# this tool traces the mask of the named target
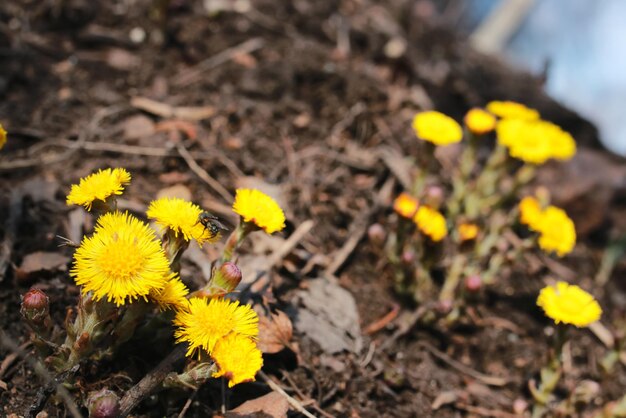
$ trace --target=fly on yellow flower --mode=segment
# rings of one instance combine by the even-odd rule
[[[228,387],[230,387],[243,382],[254,381],[256,373],[261,369],[263,362],[261,351],[257,347],[254,341],[249,338],[238,334],[232,333],[220,339],[215,345],[212,356],[220,370],[213,374],[213,377],[226,377],[229,381]]]
[[[405,218],[412,219],[416,212],[419,206],[419,200],[413,197],[407,193],[403,192],[396,198],[393,204],[394,211]]]
[[[113,169],[110,168],[101,170],[86,177],[81,179],[78,185],[72,185],[70,192],[67,197],[66,203],[69,205],[83,205],[87,210],[91,210],[92,204],[96,201],[104,201],[111,196],[116,195],[121,195],[124,189],[124,186],[130,183],[131,177],[127,170],[121,168],[117,168]]]
[[[6,143],[7,141],[7,133],[5,129],[3,127],[1,123],[0,126],[0,149],[2,149]]]
[[[478,225],[471,223],[461,223],[458,228],[459,237],[462,242],[472,240],[476,238],[478,234],[479,230]]]
[[[437,242],[442,240],[447,234],[446,220],[442,214],[436,210],[424,205],[419,207],[414,217],[414,221],[420,231],[431,238],[431,240]]]
[[[563,281],[559,281],[553,286],[547,286],[541,290],[537,300],[537,305],[543,309],[546,315],[552,319],[557,323],[573,324],[577,327],[586,327],[592,323],[597,321],[601,318],[602,311],[601,307],[592,295],[575,285],[571,285]]]
[[[188,306],[188,301],[186,297],[189,292],[186,286],[177,275],[172,274],[162,289],[153,289],[150,293],[150,299],[158,305],[159,309],[163,311],[169,309],[173,309],[177,310],[186,309]]]
[[[538,242],[540,248],[547,252],[555,252],[560,257],[572,251],[576,242],[576,235],[575,226],[573,222],[563,210],[554,206],[548,206],[541,214],[537,223],[537,231],[541,233]]]
[[[465,116],[464,121],[469,130],[476,135],[483,135],[494,130],[496,125],[496,118],[490,113],[482,109],[478,108],[472,108]]]
[[[443,146],[461,141],[463,133],[460,125],[455,120],[444,114],[437,111],[425,111],[415,115],[412,124],[412,126],[417,136],[421,139],[432,143],[436,145]]]
[[[511,101],[492,101],[487,104],[487,110],[493,114],[503,119],[511,119],[534,120],[539,119],[539,112],[536,110],[519,103]]]
[[[230,301],[226,299],[218,299],[190,298],[188,310],[182,310],[177,313],[174,323],[179,328],[174,332],[178,343],[188,342],[189,346],[186,355],[193,356],[200,348],[211,354],[216,343],[222,338],[232,333],[240,334],[246,337],[256,337],[258,333],[258,317],[255,311],[248,305],[240,305],[238,301]]]
[[[77,284],[81,286],[83,293],[92,292],[96,301],[105,298],[119,306],[141,297],[146,298],[151,291],[163,288],[170,276],[169,263],[153,230],[146,224],[126,213],[115,212],[105,214],[98,219],[94,234],[84,239],[74,255],[75,262],[70,274]]]
[[[250,223],[263,230],[269,234],[280,231],[285,227],[285,217],[283,211],[274,199],[258,190],[254,189],[237,189],[234,203],[233,204],[233,211],[241,216],[244,222]]]
[[[200,245],[213,242],[219,238],[219,232],[215,233],[210,229],[205,227],[199,220],[200,216],[203,211],[199,206],[180,198],[169,198],[165,197],[152,201],[146,214],[148,218],[155,220],[158,225],[174,232],[175,236],[182,235],[187,242],[194,238]]]
[[[537,231],[539,227],[539,222],[541,218],[542,213],[542,209],[540,204],[536,197],[528,196],[523,198],[520,202],[518,206],[520,213],[520,222],[528,226],[532,230]]]

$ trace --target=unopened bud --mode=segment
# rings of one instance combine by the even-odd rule
[[[367,233],[370,241],[377,246],[382,246],[386,239],[386,232],[383,226],[379,223],[375,223],[369,226]]]
[[[443,202],[445,197],[443,187],[432,185],[427,187],[425,192],[424,203],[429,206],[435,208],[439,208]]]
[[[207,294],[210,297],[222,296],[235,290],[242,279],[242,273],[238,266],[232,262],[228,261],[223,263],[219,269],[214,274],[207,289]]]
[[[469,292],[473,293],[477,292],[481,289],[482,285],[482,278],[478,275],[470,275],[465,278],[465,289]]]
[[[454,305],[452,300],[446,299],[437,302],[436,306],[436,310],[442,315],[446,315],[451,312]]]
[[[106,389],[102,389],[99,391],[90,393],[87,402],[87,407],[89,411],[89,418],[117,418],[120,414],[120,409],[119,398],[113,391]]]
[[[32,288],[23,296],[20,311],[22,315],[25,319],[38,333],[42,333],[50,327],[51,323],[49,312],[49,298],[41,289]]]
[[[402,252],[401,256],[401,260],[404,264],[411,265],[415,262],[416,258],[416,256],[415,252],[411,249],[407,249]]]

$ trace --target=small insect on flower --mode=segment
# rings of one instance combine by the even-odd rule
[[[212,214],[207,211],[202,211],[198,217],[198,221],[197,222],[204,226],[205,231],[208,231],[210,236],[216,236],[222,231],[226,231],[229,229],[219,221],[219,218]]]
[[[228,387],[232,387],[237,384],[244,382],[254,381],[256,373],[261,369],[263,362],[261,351],[257,347],[255,342],[251,339],[239,334],[231,333],[217,342],[212,353],[212,356],[220,370],[213,374],[213,377],[226,377],[229,381]]]
[[[108,198],[114,195],[121,195],[124,189],[124,186],[130,183],[131,175],[124,168],[117,168],[113,169],[110,168],[101,170],[86,177],[81,179],[78,185],[73,184],[66,200],[67,205],[83,205],[87,210],[91,210],[94,202],[99,201],[103,202]]]
[[[592,295],[575,285],[571,285],[563,281],[559,281],[553,286],[547,286],[541,290],[537,300],[537,305],[543,309],[546,315],[557,323],[571,324],[577,327],[586,327],[592,323],[600,319],[602,313],[602,309]]]
[[[253,225],[269,234],[280,231],[285,227],[285,216],[283,211],[274,199],[258,190],[254,189],[237,189],[234,203],[233,204],[233,211],[239,215],[243,221]]]
[[[432,143],[439,146],[443,146],[459,142],[462,138],[463,134],[462,128],[455,120],[444,114],[436,111],[425,111],[415,115],[412,124],[412,126],[418,138]]]

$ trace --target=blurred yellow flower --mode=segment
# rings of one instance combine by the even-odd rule
[[[503,119],[512,119],[535,120],[539,119],[539,112],[536,110],[519,103],[511,101],[493,101],[488,103],[486,107],[489,112]]]
[[[592,323],[600,319],[603,310],[593,296],[575,285],[571,285],[562,281],[558,281],[555,286],[547,286],[541,290],[537,300],[537,305],[541,307],[547,316],[554,320],[557,324],[562,322],[566,324],[571,324],[577,327],[586,327]]]
[[[87,210],[91,210],[92,204],[97,200],[104,201],[109,197],[113,195],[121,195],[124,189],[124,186],[130,183],[131,177],[127,170],[121,168],[117,168],[113,169],[110,168],[101,170],[86,177],[81,179],[78,185],[72,185],[66,201],[67,205],[83,205]]]
[[[416,212],[419,206],[419,200],[413,197],[407,193],[403,192],[394,200],[393,207],[394,211],[405,218],[412,219]]]
[[[147,296],[151,291],[163,288],[170,276],[169,263],[153,230],[147,225],[127,213],[114,212],[105,214],[98,219],[94,234],[84,239],[74,255],[75,262],[70,274],[81,288],[83,293],[92,292],[96,301],[105,298],[119,306],[138,298]]]
[[[559,160],[569,160],[576,154],[576,142],[570,134],[557,125],[546,121],[540,121],[538,135],[544,136],[547,140],[551,149],[551,158]]]
[[[417,136],[421,139],[440,146],[447,145],[461,141],[463,133],[460,125],[455,120],[444,114],[436,111],[425,111],[415,115],[412,124],[414,130]]]
[[[459,237],[462,242],[472,240],[476,238],[478,234],[479,230],[478,225],[471,223],[461,223],[458,228]]]
[[[549,206],[540,214],[536,229],[540,234],[538,244],[545,252],[555,252],[560,257],[572,251],[576,242],[576,235],[575,226],[572,220],[567,216],[566,212],[561,209],[554,206]]]
[[[446,221],[443,215],[438,211],[427,206],[420,206],[414,217],[414,221],[420,231],[431,238],[431,240],[437,242],[442,240],[447,234],[447,230]]]
[[[180,233],[187,242],[194,238],[201,247],[206,241],[210,243],[216,241],[219,237],[219,233],[213,235],[211,231],[199,222],[199,217],[203,210],[198,206],[181,198],[169,198],[165,197],[151,202],[148,210],[146,214],[148,218],[155,220],[158,225],[166,229],[172,230],[177,237]]]
[[[179,327],[174,333],[178,343],[185,342],[189,343],[186,355],[192,357],[197,350],[202,349],[211,354],[216,343],[222,338],[232,333],[240,334],[246,337],[256,337],[258,333],[258,317],[255,311],[248,305],[240,305],[238,301],[231,301],[227,299],[218,299],[190,298],[188,310],[178,311],[173,323]]]
[[[518,206],[520,213],[520,222],[528,226],[532,230],[537,231],[539,227],[539,222],[541,218],[542,213],[542,209],[540,204],[536,197],[528,196],[523,198],[520,202]]]
[[[252,223],[269,234],[282,230],[285,226],[285,217],[283,211],[274,199],[256,189],[237,189],[234,203],[233,204],[233,211],[241,216],[244,222]]]
[[[496,125],[496,118],[490,113],[482,109],[478,108],[473,108],[466,114],[464,120],[465,124],[471,132],[477,135],[481,135],[485,134],[494,130]]]
[[[0,149],[2,149],[6,143],[7,141],[7,133],[5,129],[3,127],[1,123],[0,126]]]
[[[187,288],[178,276],[173,273],[162,289],[154,289],[149,293],[150,300],[157,304],[160,310],[163,311],[169,309],[173,309],[178,310],[187,308],[189,304],[186,297],[189,292]]]
[[[215,378],[225,376],[229,381],[228,386],[232,387],[237,384],[244,382],[254,381],[256,373],[261,369],[263,362],[261,351],[257,347],[254,341],[249,338],[238,334],[232,333],[218,340],[213,350],[212,356],[220,370],[212,374]]]
[[[576,153],[576,145],[574,140],[569,133],[566,132],[556,125],[550,122],[542,120],[504,119],[498,122],[496,127],[498,142],[503,145],[509,148],[509,154],[514,157],[526,162],[536,164],[541,164],[552,158],[562,160],[570,159]]]

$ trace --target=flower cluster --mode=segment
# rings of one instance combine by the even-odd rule
[[[520,215],[520,222],[527,225],[532,230],[540,234],[538,242],[540,248],[547,252],[555,252],[558,256],[562,256],[571,252],[575,245],[576,241],[576,235],[575,226],[573,222],[562,209],[551,205],[543,209],[537,199],[531,196],[523,198],[519,205]]]

